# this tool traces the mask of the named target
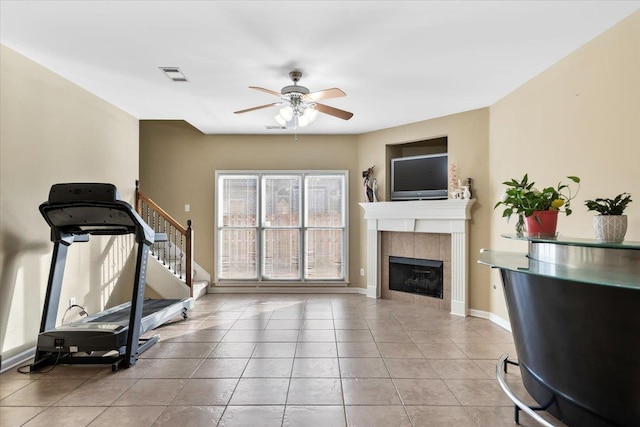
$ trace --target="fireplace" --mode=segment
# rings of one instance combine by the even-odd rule
[[[443,262],[438,260],[421,259],[389,256],[389,290],[423,295],[439,299],[443,299]]]
[[[468,222],[471,218],[471,207],[476,200],[462,199],[445,200],[361,203],[367,223],[366,245],[367,255],[367,295],[372,298],[389,297],[412,301],[417,304],[435,305],[456,315],[468,316]],[[384,256],[417,257],[427,259],[439,259],[444,261],[444,282],[443,299],[425,297],[421,295],[392,291],[388,287],[388,264]],[[418,241],[420,236],[436,237],[447,235],[445,247],[449,249],[444,251],[442,245],[438,255],[424,254],[420,252],[424,246]],[[414,240],[413,253],[404,244],[397,252],[393,246],[389,252],[385,252],[384,234],[398,234]]]

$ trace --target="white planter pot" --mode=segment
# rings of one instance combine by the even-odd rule
[[[627,215],[598,215],[593,218],[593,221],[596,239],[603,242],[618,243],[622,242],[626,233],[627,227]]]

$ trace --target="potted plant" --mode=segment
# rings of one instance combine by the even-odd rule
[[[596,239],[605,242],[610,242],[619,243],[623,241],[627,228],[627,216],[623,214],[627,206],[632,201],[630,193],[621,193],[613,199],[603,198],[597,198],[593,200],[586,200],[585,204],[589,211],[595,211],[599,213],[593,220]]]
[[[541,237],[556,237],[557,213],[562,212],[568,216],[572,214],[571,203],[579,191],[580,178],[576,176],[568,176],[567,178],[579,186],[574,194],[568,184],[560,183],[555,187],[548,187],[538,190],[535,186],[535,182],[529,180],[527,173],[520,181],[513,179],[502,183],[507,186],[500,200],[494,207],[505,206],[501,216],[509,220],[512,215],[517,215],[518,219],[516,226],[517,235],[522,235],[526,225],[527,235]]]

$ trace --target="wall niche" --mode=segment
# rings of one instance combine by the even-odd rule
[[[403,157],[408,157],[444,153],[448,153],[448,137],[444,136],[436,138],[411,142],[394,144],[385,144],[385,151],[386,173],[385,179],[386,189],[385,200],[390,200],[391,178],[391,159]]]

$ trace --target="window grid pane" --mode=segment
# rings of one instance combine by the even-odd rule
[[[301,176],[283,175],[265,175],[262,179],[262,223],[264,228],[273,227],[300,227],[300,200]]]
[[[219,199],[220,211],[219,226],[224,227],[257,227],[257,191],[258,175],[242,175],[232,176],[221,176],[219,189],[220,195]]]
[[[344,278],[343,261],[343,247],[344,235],[342,229],[307,229],[305,239],[306,243],[305,254],[305,279],[318,280],[336,280]]]
[[[263,249],[263,278],[267,280],[299,280],[301,275],[300,272],[300,229],[266,229],[263,232],[264,251]]]
[[[256,229],[244,228],[239,229],[235,228],[225,228],[220,230],[219,237],[221,239],[220,250],[220,261],[219,266],[220,270],[219,277],[223,279],[253,280],[257,279],[257,236]]]
[[[307,175],[305,181],[305,225],[308,227],[333,227],[340,228],[344,227],[345,220],[344,215],[344,190],[345,188],[343,175]]]

